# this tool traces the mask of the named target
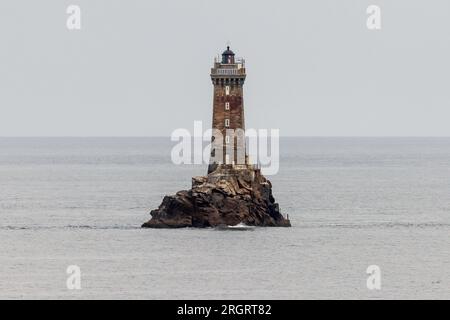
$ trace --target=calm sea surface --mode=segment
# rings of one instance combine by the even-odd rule
[[[0,143],[0,298],[148,299],[172,298],[179,299],[220,298],[227,299],[368,298],[450,298],[450,138],[282,138],[280,172],[270,178],[274,187],[274,194],[284,214],[289,213],[293,228],[257,228],[253,231],[221,231],[212,229],[144,230],[138,227],[149,218],[148,212],[159,205],[163,196],[190,187],[191,176],[205,174],[206,166],[176,166],[170,162],[171,141],[165,138],[1,138]],[[382,290],[368,291],[366,269],[370,264],[381,267]],[[79,265],[82,275],[82,289],[71,291],[66,286],[68,265]]]

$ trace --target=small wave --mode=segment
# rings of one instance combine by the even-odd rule
[[[131,225],[125,226],[121,226],[117,225],[111,226],[98,226],[80,225],[69,225],[64,227],[64,228],[71,229],[84,229],[103,230],[107,230],[111,229],[118,230],[126,230],[141,229],[140,226],[129,226]]]
[[[239,224],[233,226],[227,225],[220,225],[215,228],[217,230],[222,230],[239,231],[251,231],[255,230],[256,227],[252,226],[249,226],[243,223],[239,223]]]
[[[358,229],[381,228],[450,228],[450,223],[436,223],[432,222],[426,223],[419,223],[397,222],[380,222],[378,223],[363,223],[359,224],[353,223],[340,223],[320,224],[310,223],[302,225],[303,224],[296,224],[295,227],[302,228],[341,228]]]
[[[79,225],[67,225],[65,226],[0,226],[0,230],[13,230],[11,231],[18,230],[59,230],[125,230],[142,229],[138,226],[116,226],[118,225],[110,226],[101,226]]]

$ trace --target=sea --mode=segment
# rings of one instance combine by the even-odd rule
[[[289,137],[281,138],[279,172],[268,177],[272,182],[274,195],[284,215],[289,214],[292,228],[194,229],[140,229],[141,224],[150,218],[149,212],[160,204],[164,196],[190,187],[191,177],[206,174],[206,165],[176,165],[170,160],[173,144],[168,137],[153,138],[0,138],[0,299],[450,299],[450,138],[363,138]]]

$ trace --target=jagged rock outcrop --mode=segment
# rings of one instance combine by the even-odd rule
[[[165,197],[158,209],[151,211],[151,220],[143,224],[142,227],[151,228],[211,227],[226,225],[233,226],[241,223],[250,226],[269,226],[290,227],[290,221],[282,216],[272,194],[272,184],[261,173],[259,169],[249,167],[237,169],[232,166],[222,165],[216,170],[206,176],[192,178],[192,189],[180,191],[174,195]]]

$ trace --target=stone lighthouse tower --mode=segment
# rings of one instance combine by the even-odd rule
[[[246,168],[248,163],[248,158],[245,143],[245,132],[243,91],[243,87],[246,77],[245,60],[235,58],[235,53],[228,47],[222,54],[221,59],[216,59],[211,70],[211,77],[214,88],[213,95],[213,111],[212,126],[213,130],[211,160],[208,170],[209,174],[221,165],[233,166],[234,169],[242,168]]]

